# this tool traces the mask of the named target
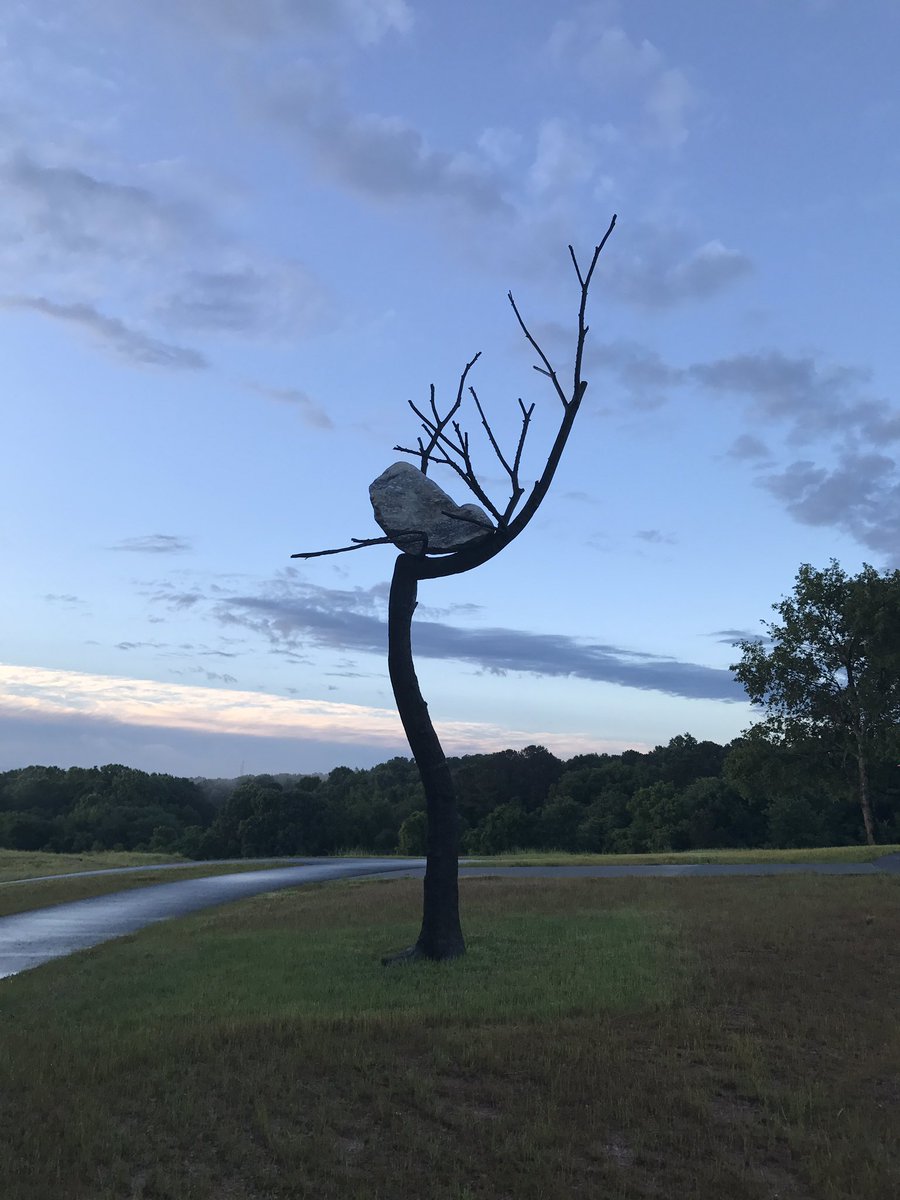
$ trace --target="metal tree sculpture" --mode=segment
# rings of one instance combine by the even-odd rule
[[[415,449],[396,445],[394,449],[419,459],[420,482],[432,464],[451,468],[490,515],[474,505],[459,507],[429,479],[427,501],[442,519],[442,536],[436,536],[435,527],[400,526],[379,508],[378,499],[409,484],[409,463],[394,464],[370,489],[377,518],[387,536],[353,540],[350,546],[291,555],[306,559],[351,551],[372,545],[395,543],[402,551],[395,563],[389,599],[388,634],[389,672],[397,708],[424,787],[427,816],[426,866],[421,930],[415,945],[384,962],[423,958],[438,960],[459,956],[466,951],[459,916],[458,889],[459,823],[454,782],[416,677],[411,644],[411,629],[419,581],[467,572],[496,556],[525,529],[547,494],[580,407],[587,385],[581,374],[588,326],[585,319],[590,284],[600,255],[617,222],[615,214],[584,272],[571,245],[568,250],[581,288],[572,388],[567,394],[547,356],[525,324],[511,292],[507,295],[519,326],[541,362],[533,368],[548,378],[562,408],[559,427],[541,474],[526,496],[518,473],[534,407],[519,402],[522,424],[513,454],[502,452],[474,387],[468,388],[495,456],[509,480],[510,496],[502,508],[494,503],[475,474],[470,454],[469,436],[456,418],[463,403],[468,376],[480,353],[467,363],[461,374],[455,400],[444,416],[439,413],[432,384],[429,413],[409,402],[423,429]],[[447,524],[460,530],[458,538],[446,534]]]

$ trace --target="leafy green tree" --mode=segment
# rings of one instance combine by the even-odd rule
[[[427,817],[424,810],[419,810],[410,814],[400,826],[398,838],[398,850],[402,855],[417,856],[425,855],[426,850]]]
[[[848,577],[835,559],[823,571],[803,564],[797,575],[792,595],[773,605],[781,620],[764,624],[768,640],[741,641],[742,659],[731,667],[753,703],[766,709],[765,732],[773,741],[789,745],[812,738],[823,739],[856,765],[856,790],[868,844],[875,844],[876,834],[870,792],[870,770],[873,762],[897,744],[900,721],[900,570],[881,573],[866,564],[858,576]]]
[[[750,832],[744,844],[751,846],[840,845],[858,841],[863,834],[862,817],[852,782],[848,781],[842,753],[827,739],[820,737],[799,738],[790,743],[773,740],[765,724],[756,724],[729,746],[723,770],[723,781],[739,795]],[[784,825],[779,817],[773,822],[772,814],[781,811],[781,806],[793,813],[791,820],[796,825],[797,815],[807,809],[814,814],[808,840],[798,843],[798,834],[789,832],[795,825]],[[884,777],[884,766],[880,765],[875,778],[880,782]],[[791,841],[782,840],[782,828]]]
[[[710,776],[696,779],[680,791],[679,798],[683,814],[681,828],[689,848],[696,849],[735,847],[745,847],[753,845],[761,830],[761,825],[750,807],[737,792],[719,777]]]
[[[604,790],[599,798],[585,808],[578,832],[579,848],[586,852],[597,853],[616,853],[630,846],[627,832],[631,822],[631,814],[628,807],[630,797],[623,791],[613,788]]]
[[[826,844],[829,839],[826,833],[821,811],[804,794],[779,795],[771,801],[766,811],[768,839],[772,846],[787,848],[808,848]]]
[[[474,854],[495,854],[510,850],[525,848],[534,845],[533,832],[534,820],[533,815],[525,812],[520,804],[501,804],[485,816],[480,825],[466,835],[465,844],[467,851]]]
[[[657,746],[648,757],[648,766],[658,773],[658,779],[671,783],[677,788],[682,788],[702,778],[720,776],[725,754],[724,747],[712,741],[699,741],[689,733],[672,737],[666,747]]]
[[[562,797],[547,804],[540,812],[537,824],[537,840],[541,848],[552,849],[574,852],[580,849],[579,828],[584,819],[585,810],[577,801],[567,797]]]
[[[0,846],[10,849],[32,851],[44,848],[50,840],[55,830],[54,822],[29,812],[0,812]]]
[[[683,803],[673,784],[659,781],[637,791],[627,805],[633,817],[630,832],[631,848],[636,852],[678,851],[689,848],[689,839]]]
[[[48,816],[65,810],[67,803],[66,772],[58,767],[30,766],[7,773],[3,790],[2,807],[11,811],[26,812]]]

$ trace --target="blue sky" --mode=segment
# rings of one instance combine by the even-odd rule
[[[895,60],[900,14],[893,1],[778,0],[470,5],[404,0],[5,0],[0,6],[0,341],[4,392],[0,616],[0,767],[116,761],[189,775],[360,767],[406,751],[385,673],[385,604],[394,551],[386,546],[298,564],[289,555],[377,535],[367,487],[418,433],[407,402],[453,395],[464,362],[483,351],[472,378],[500,434],[515,441],[519,398],[537,404],[524,478],[539,474],[558,410],[505,300],[508,288],[561,374],[571,370],[578,292],[566,245],[585,256],[619,213],[592,292],[586,399],[553,490],[528,531],[499,557],[471,574],[422,584],[414,639],[422,687],[449,753],[542,743],[559,754],[650,747],[684,731],[726,742],[752,718],[728,671],[735,637],[755,633],[802,563],[900,566],[900,474],[896,295],[900,274],[900,109]],[[496,465],[479,446],[485,480],[502,493]]]

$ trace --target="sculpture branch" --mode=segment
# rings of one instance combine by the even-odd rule
[[[520,397],[518,402],[523,415],[523,420],[515,455],[511,475],[512,493],[501,522],[503,526],[507,526],[524,491],[519,482],[519,472],[521,457],[531,418],[535,406],[534,402],[526,409]]]
[[[515,302],[512,292],[508,292],[508,298],[518,322],[529,343],[536,352],[544,365],[543,368],[535,366],[535,370],[548,376],[553,383],[556,392],[564,407],[569,403],[557,377],[556,373],[548,358],[531,333],[524,321]]]
[[[490,443],[500,463],[511,479],[513,473],[502,452],[498,444],[491,427],[487,419],[477,394],[474,387],[470,386],[469,391],[473,399]]]
[[[481,355],[480,350],[465,366],[460,377],[456,399],[446,417],[440,419],[435,400],[435,388],[433,383],[430,387],[430,402],[434,418],[433,424],[421,413],[410,400],[409,404],[411,408],[422,421],[427,431],[431,433],[431,440],[429,445],[420,453],[422,474],[427,474],[427,468],[432,451],[440,440],[445,427],[459,409],[461,404],[466,381],[469,372]]]
[[[595,248],[589,268],[583,279],[578,265],[574,250],[570,245],[569,249],[581,287],[581,298],[578,321],[578,333],[574,369],[574,390],[577,391],[581,385],[581,376],[584,348],[588,331],[588,327],[585,322],[585,316],[589,290],[592,278],[600,256],[615,227],[617,217],[614,213],[608,227],[601,241]]]
[[[523,506],[516,511],[525,492],[519,477],[522,455],[536,404],[526,405],[519,399],[522,422],[512,464],[503,452],[474,387],[468,387],[493,453],[510,479],[511,496],[502,512],[487,494],[479,480],[471,458],[469,436],[456,417],[461,408],[469,372],[481,356],[481,351],[466,363],[460,375],[456,395],[447,413],[440,416],[434,384],[430,386],[430,416],[410,400],[408,405],[421,422],[428,439],[417,438],[417,449],[396,445],[395,450],[418,458],[423,475],[430,464],[449,467],[497,522],[497,528],[477,542],[454,551],[428,549],[428,534],[416,530],[394,531],[391,536],[368,539],[352,539],[353,545],[320,551],[297,553],[292,558],[315,558],[388,543],[418,535],[423,545],[414,553],[419,563],[419,578],[434,578],[468,571],[495,556],[525,529],[549,490],[587,386],[582,377],[584,350],[589,329],[585,319],[590,286],[601,254],[617,222],[614,214],[602,239],[594,249],[586,272],[581,268],[573,246],[567,247],[580,287],[572,394],[567,396],[547,355],[523,319],[511,292],[507,295],[519,326],[541,362],[533,368],[548,378],[563,406],[563,416],[540,478],[535,482]]]
[[[293,553],[290,558],[309,559],[343,553],[361,549],[372,545],[387,544],[393,540],[389,537],[385,536],[380,538],[362,539],[352,539],[353,544],[336,548],[306,552]]]

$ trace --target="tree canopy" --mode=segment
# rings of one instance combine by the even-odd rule
[[[726,747],[683,734],[648,752],[588,753],[563,761],[539,745],[448,759],[460,800],[463,850],[470,855],[527,849],[612,853],[719,848],[827,846],[861,841],[864,831],[859,805],[827,738],[812,738],[790,744],[772,741],[759,725]],[[32,766],[0,774],[0,848],[77,852],[106,849],[153,850],[197,859],[294,855],[327,855],[341,852],[422,854],[425,849],[425,801],[419,774],[412,759],[397,757],[369,769],[336,768],[326,775],[262,775],[231,779],[181,779],[116,765],[84,769]],[[883,842],[900,841],[900,773],[896,756],[886,752],[869,763],[872,808]]]
[[[869,843],[876,837],[870,792],[871,763],[897,750],[900,725],[900,570],[880,572],[866,564],[857,576],[848,576],[834,559],[823,571],[804,564],[797,574],[792,594],[773,605],[781,620],[765,623],[766,638],[740,642],[742,659],[731,667],[754,703],[767,711],[762,726],[766,737],[793,747],[816,742],[839,767],[851,759],[855,766],[855,787]]]

